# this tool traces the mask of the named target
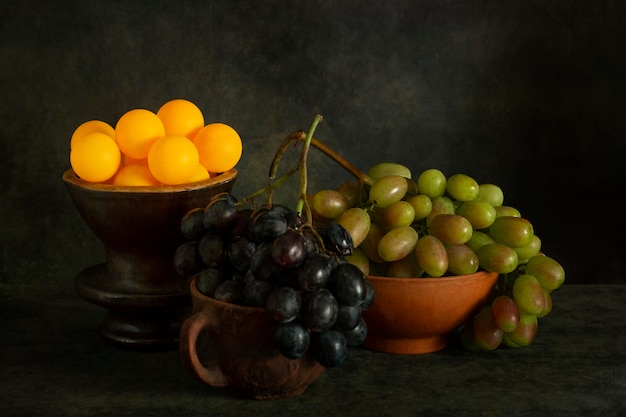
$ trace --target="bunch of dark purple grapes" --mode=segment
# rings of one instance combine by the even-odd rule
[[[370,306],[374,297],[374,289],[359,268],[345,261],[344,257],[353,253],[354,247],[350,234],[339,224],[331,224],[315,231],[303,224],[296,212],[283,205],[276,204],[255,209],[240,209],[236,198],[231,193],[222,193],[213,197],[205,208],[192,209],[181,219],[181,231],[186,241],[179,246],[174,257],[175,268],[183,277],[197,276],[197,289],[202,293],[222,301],[254,307],[267,308],[277,323],[274,337],[278,351],[288,358],[297,359],[310,350],[324,367],[334,367],[343,363],[349,346],[357,346],[363,342],[367,333],[367,326],[361,315],[362,311]]]

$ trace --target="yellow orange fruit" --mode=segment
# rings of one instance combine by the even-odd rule
[[[152,174],[147,165],[135,164],[129,164],[131,165],[122,166],[115,175],[112,182],[114,185],[123,186],[157,186],[161,184]]]
[[[199,155],[197,150],[192,141],[183,136],[164,136],[156,141],[149,151],[148,158],[148,165],[150,170],[156,179],[165,184],[174,185],[182,184],[188,181],[197,169],[199,162]]]
[[[199,153],[200,162],[209,172],[216,173],[226,172],[236,166],[242,155],[242,141],[237,131],[227,124],[221,123],[210,123],[198,131],[194,139],[194,143]]]
[[[154,112],[144,109],[132,109],[122,115],[119,119],[115,127],[116,140],[121,152],[132,158],[139,159],[146,158],[153,144],[159,139],[165,136],[165,129],[162,121]]]
[[[210,173],[206,170],[202,164],[198,163],[198,166],[196,170],[188,180],[189,183],[192,183],[206,180],[211,178],[211,177]]]
[[[74,171],[78,176],[86,181],[93,182],[103,182],[113,177],[119,168],[121,163],[121,154],[117,144],[111,137],[104,133],[98,132],[94,132],[76,138],[70,152],[70,162]]]
[[[113,127],[109,124],[101,120],[93,120],[89,120],[79,125],[74,131],[71,137],[70,146],[70,150],[74,142],[77,137],[83,136],[86,134],[98,132],[103,133],[115,140],[115,131]]]
[[[184,99],[173,99],[163,104],[156,113],[163,123],[165,130],[165,135],[172,136],[184,136],[192,140],[197,132],[204,126],[204,117],[202,111],[191,101]]]

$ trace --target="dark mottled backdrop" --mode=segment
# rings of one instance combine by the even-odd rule
[[[568,283],[626,282],[622,252],[624,208],[616,203],[623,190],[626,123],[624,97],[626,92],[625,3],[621,1],[575,0],[550,1],[406,0],[372,1],[111,1],[107,0],[55,1],[22,0],[0,4],[0,121],[1,295],[19,292],[45,295],[73,290],[73,277],[80,269],[104,260],[101,245],[81,221],[60,178],[69,163],[69,137],[81,122],[95,118],[114,123],[124,111],[139,107],[155,110],[164,102],[176,96],[192,100],[203,110],[207,122],[222,121],[238,129],[245,145],[236,192],[240,197],[260,187],[276,145],[291,131],[308,127],[317,112],[325,117],[315,135],[365,170],[374,162],[393,161],[408,165],[415,173],[434,166],[449,175],[460,172],[503,186],[507,203],[518,207],[534,224],[545,251],[565,265]],[[347,174],[318,154],[312,155],[311,168],[316,173],[311,187],[334,185]],[[291,196],[289,187],[283,191],[285,200]]]

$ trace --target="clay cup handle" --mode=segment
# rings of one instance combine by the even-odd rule
[[[212,362],[208,368],[203,365],[198,356],[197,349],[197,341],[199,334],[203,331],[213,332],[214,327],[211,315],[206,309],[195,313],[186,319],[182,325],[180,339],[180,350],[181,360],[186,370],[193,377],[211,386],[219,387],[227,385],[228,381],[226,377],[218,365],[218,362]]]

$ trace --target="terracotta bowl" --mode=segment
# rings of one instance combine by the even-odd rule
[[[180,339],[180,357],[185,369],[194,379],[237,396],[260,400],[264,400],[293,397],[302,393],[321,375],[325,368],[312,356],[307,354],[298,359],[288,359],[277,350],[273,339],[277,324],[266,309],[232,304],[214,299],[198,292],[195,278],[190,285],[193,313],[183,323]]]
[[[175,347],[183,320],[189,314],[191,305],[188,288],[189,280],[182,279],[176,272],[173,265],[173,256],[177,247],[183,240],[180,230],[180,220],[189,209],[206,206],[212,196],[218,193],[232,190],[238,173],[234,169],[208,180],[188,185],[153,187],[133,187],[90,183],[81,179],[70,169],[63,174],[63,179],[75,206],[83,220],[103,244],[105,258],[103,263],[86,268],[77,275],[75,283],[77,291],[83,298],[107,309],[109,316],[99,325],[100,333],[105,339],[118,345],[139,348],[168,346]]]
[[[438,351],[446,347],[453,332],[477,312],[488,299],[497,280],[499,274],[482,271],[469,275],[434,278],[399,278],[367,276],[375,290],[375,300],[370,308],[362,312],[368,327],[368,333],[363,346],[369,349],[382,352],[400,354],[422,354]]]

